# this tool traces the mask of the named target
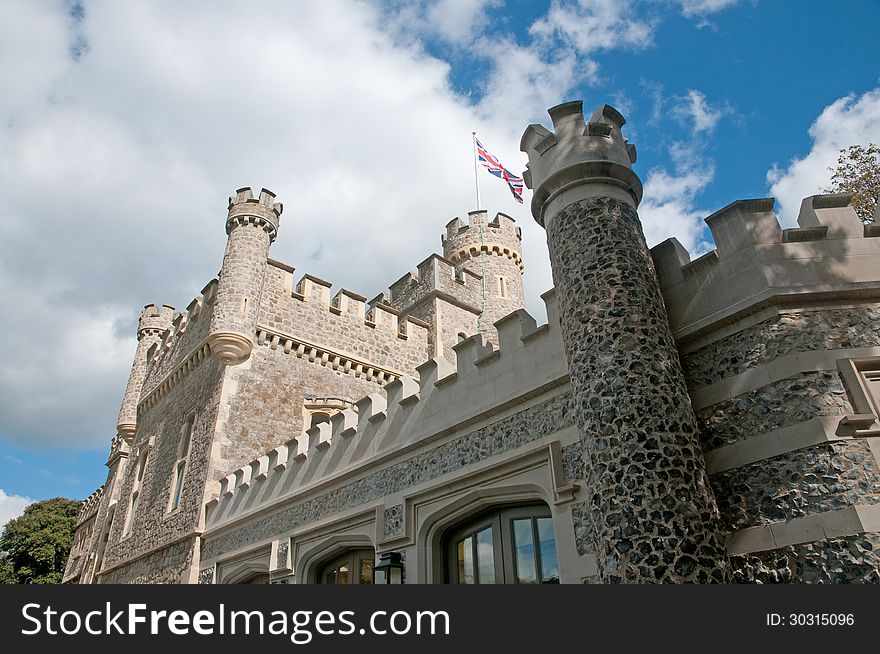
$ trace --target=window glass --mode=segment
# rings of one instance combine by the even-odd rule
[[[474,584],[474,579],[472,537],[469,536],[458,543],[458,575],[459,583],[466,584]]]
[[[495,564],[493,536],[491,527],[487,527],[476,534],[476,539],[478,563],[479,584],[492,584],[496,583],[495,572]]]
[[[176,508],[179,506],[181,497],[186,465],[185,461],[183,461],[178,464],[176,472],[176,481],[174,493],[174,499],[172,508]]]
[[[532,584],[537,583],[534,537],[532,531],[532,518],[513,520],[513,527],[516,557],[516,584]]]
[[[333,584],[373,584],[373,566],[375,558],[375,552],[371,549],[358,549],[356,550],[349,550],[343,554],[332,559],[317,569],[314,580],[318,583]]]
[[[359,564],[360,569],[359,572],[359,584],[372,584],[373,566],[374,562],[372,558],[367,559],[360,559]]]
[[[553,519],[544,517],[536,519],[541,565],[541,571],[542,583],[559,583],[559,571],[552,520]]]
[[[541,583],[559,583],[559,569],[554,532],[554,526],[549,507],[545,505],[516,506],[488,511],[445,533],[443,554],[448,582],[465,584],[506,583],[536,584]]]

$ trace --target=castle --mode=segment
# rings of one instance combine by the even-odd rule
[[[607,105],[585,120],[580,101],[550,109],[554,132],[533,124],[522,135],[534,218],[545,228],[555,288],[544,294],[548,324],[539,325],[524,309],[520,231],[509,216],[478,211],[446,225],[442,256],[432,255],[372,300],[306,273],[295,282],[294,269],[268,257],[283,211],[271,192],[240,189],[229,201],[222,271],[184,311],[148,305],[139,319],[137,347],[109,455],[107,481],[83,505],[64,579],[68,583],[365,583],[388,578],[388,564],[408,583],[821,582],[880,582],[880,224],[862,225],[844,194],[804,199],[796,228],[780,229],[772,198],[736,201],[706,219],[717,248],[694,260],[674,238],[647,249],[637,211],[643,187],[632,169],[637,151],[622,135],[623,116]]]

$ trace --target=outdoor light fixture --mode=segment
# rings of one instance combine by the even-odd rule
[[[404,565],[402,561],[402,555],[398,552],[391,552],[380,553],[379,562],[374,569],[373,584],[395,584],[399,585],[404,583]]]

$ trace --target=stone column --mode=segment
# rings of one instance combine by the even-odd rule
[[[165,305],[159,308],[151,304],[144,307],[139,320],[137,334],[138,343],[130,375],[118,417],[117,426],[117,431],[130,446],[136,429],[137,415],[137,410],[147,370],[147,354],[151,346],[160,342],[171,328],[174,315],[174,307]]]
[[[602,582],[727,582],[730,565],[718,526],[718,510],[709,486],[696,423],[658,283],[636,209],[643,189],[631,166],[635,159],[635,148],[622,137],[623,116],[608,105],[599,108],[586,124],[580,102],[571,102],[549,109],[555,134],[536,124],[527,127],[520,148],[530,156],[525,181],[534,191],[531,209],[534,217],[546,230],[551,264],[558,297],[562,335],[568,359],[578,427],[582,437],[590,524],[586,526],[594,542]]]
[[[283,205],[274,201],[274,194],[263,188],[256,200],[250,188],[241,188],[229,200],[226,230],[228,237],[211,320],[211,332],[207,340],[213,352],[228,366],[243,362],[249,357],[253,347],[260,298],[266,273],[269,248],[276,237]]]

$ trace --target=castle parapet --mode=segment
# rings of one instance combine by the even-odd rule
[[[482,281],[481,276],[467,269],[457,270],[452,262],[433,253],[418,265],[416,273],[407,273],[390,285],[388,301],[391,306],[403,313],[407,312],[413,307],[432,297],[439,296],[452,303],[477,313],[480,313]]]
[[[868,226],[862,224],[852,206],[849,194],[812,195],[803,200],[796,228],[782,229],[774,212],[774,200],[770,198],[736,201],[706,218],[717,248],[692,261],[688,252],[675,238],[668,239],[651,250],[675,338],[679,342],[700,336],[715,325],[727,323],[773,304],[791,301],[880,297],[880,241]]]
[[[448,223],[442,241],[445,256],[456,265],[478,256],[481,252],[506,257],[514,261],[521,271],[524,269],[521,253],[521,230],[516,224],[514,218],[499,212],[490,222],[486,210],[468,212],[468,224],[466,225],[457,217]]]
[[[455,346],[456,364],[438,356],[429,359],[417,367],[417,377],[402,375],[388,382],[381,392],[373,392],[355,403],[356,410],[346,409],[332,417],[329,423],[322,423],[294,437],[230,474],[221,481],[219,495],[208,503],[206,528],[215,529],[293,497],[303,497],[313,489],[325,486],[331,478],[381,465],[388,457],[399,456],[402,451],[419,447],[440,435],[449,433],[492,412],[564,385],[569,377],[558,324],[555,293],[544,294],[550,323],[540,326],[523,310],[496,324],[503,347],[495,350],[478,333]],[[495,389],[493,393],[484,393],[487,388]]]

